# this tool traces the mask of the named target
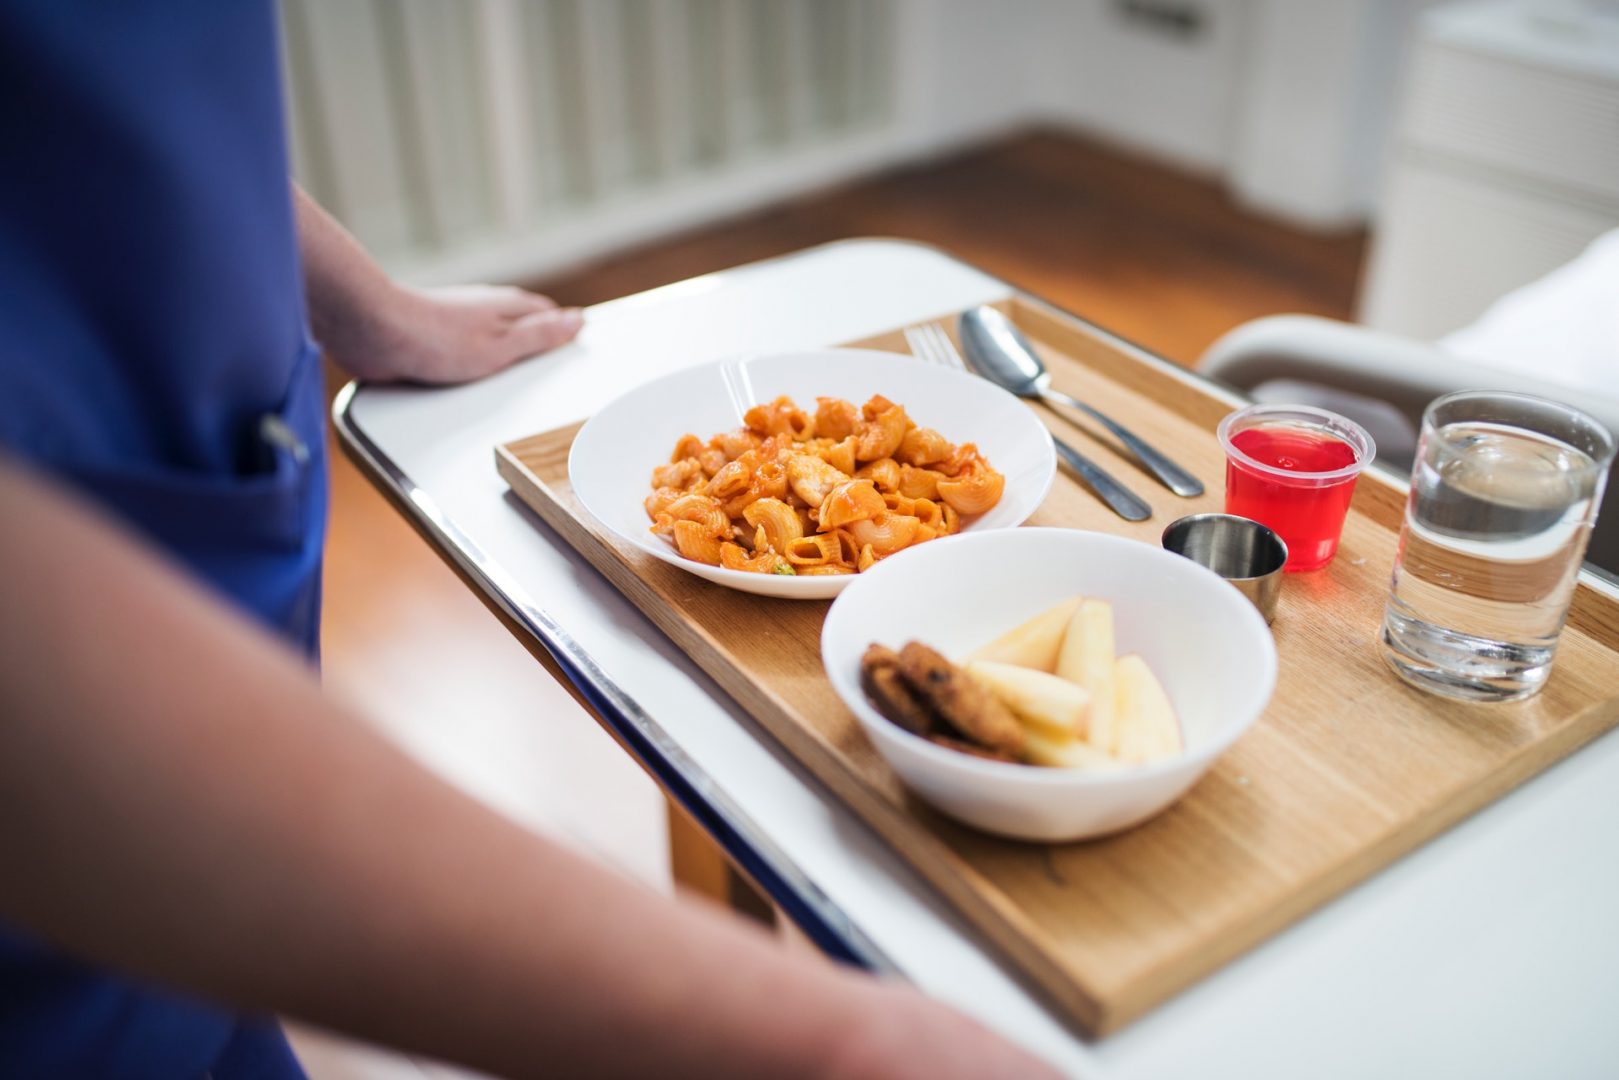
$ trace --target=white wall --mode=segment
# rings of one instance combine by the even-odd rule
[[[1054,121],[1226,181],[1236,197],[1254,210],[1311,228],[1336,229],[1365,220],[1375,203],[1392,119],[1398,73],[1416,14],[1437,0],[1190,0],[1178,6],[1196,9],[1202,26],[1195,35],[1178,36],[1125,17],[1115,0],[1029,0],[1027,5],[1044,76],[1032,105]]]
[[[895,72],[902,121],[918,149],[938,151],[1001,133],[1027,123],[1036,75],[1028,61],[1031,0],[989,3],[978,0],[903,0],[899,12],[899,51]]]
[[[1205,12],[1205,30],[1191,43],[1146,30],[1120,17],[1113,0],[905,0],[903,20],[913,47],[899,67],[902,100],[911,106],[907,115],[926,145],[937,150],[1036,123],[1068,128],[1123,145],[1202,173],[1222,174],[1228,165],[1233,104],[1250,0],[1195,0]]]
[[[1402,65],[1415,17],[1441,0],[1179,0],[1179,6],[1197,10],[1201,29],[1185,37],[1124,16],[1117,0],[904,0],[898,20],[901,31],[896,73],[906,144],[920,152],[945,150],[1036,122],[1076,131],[1227,182],[1235,197],[1255,211],[1311,228],[1335,229],[1365,221],[1376,205]]]
[[[1246,62],[1236,102],[1228,177],[1236,197],[1258,210],[1308,225],[1335,226],[1364,220],[1376,205],[1392,128],[1400,75],[1415,17],[1435,0],[1391,0],[1354,3],[1290,3],[1285,0],[1256,0],[1251,21]]]
[[[1046,75],[1036,107],[1051,119],[1204,173],[1222,174],[1229,166],[1235,105],[1249,33],[1251,0],[1197,0],[1202,28],[1186,39],[1126,19],[1112,0],[1046,1],[1034,22],[1039,61]]]

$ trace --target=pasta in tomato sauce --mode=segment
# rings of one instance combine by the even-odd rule
[[[687,559],[744,572],[808,575],[856,573],[907,547],[959,531],[965,519],[987,512],[999,501],[1006,481],[971,443],[955,444],[933,429],[918,426],[899,405],[878,394],[859,407],[843,399],[820,397],[812,414],[785,396],[747,410],[743,426],[703,441],[691,433],[679,438],[668,462],[654,467],[645,506],[654,533],[669,541]]]

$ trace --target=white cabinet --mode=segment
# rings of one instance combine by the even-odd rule
[[[1362,290],[1360,319],[1374,327],[1425,339],[1434,339],[1476,319],[1491,301],[1572,259],[1596,235],[1619,224],[1619,12],[1612,3],[1501,0],[1441,8],[1423,17],[1405,86],[1390,164]]]

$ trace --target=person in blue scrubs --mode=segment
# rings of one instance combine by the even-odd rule
[[[327,502],[319,347],[360,377],[449,383],[478,377],[571,340],[582,316],[524,290],[479,286],[424,292],[395,284],[288,179],[273,6],[263,0],[94,5],[23,0],[0,12],[0,575],[0,1077],[283,1078],[303,1075],[269,1012],[290,1012],[367,1037],[509,1073],[964,1076],[1037,1074],[1039,1066],[921,996],[780,953],[748,930],[641,892],[471,803],[408,762],[317,691],[319,572]]]

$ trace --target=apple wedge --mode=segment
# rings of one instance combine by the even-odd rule
[[[967,656],[967,661],[983,660],[1015,665],[1048,673],[1054,672],[1065,632],[1074,613],[1081,603],[1082,597],[1074,597],[1021,624]]]
[[[1026,730],[1022,755],[1027,762],[1034,765],[1061,768],[1083,769],[1095,771],[1119,768],[1121,764],[1111,756],[1080,740],[1053,741],[1031,728]]]
[[[1058,742],[1070,742],[1082,737],[1086,725],[1085,718],[1092,697],[1083,687],[1045,672],[996,661],[974,660],[965,664],[965,671],[1010,709],[1025,726],[1047,739]]]
[[[1107,601],[1086,598],[1074,612],[1060,646],[1055,675],[1080,685],[1090,693],[1091,701],[1085,738],[1095,749],[1112,754],[1116,748],[1114,670],[1114,631],[1112,607]]]
[[[1144,763],[1174,755],[1182,749],[1181,731],[1172,706],[1163,688],[1143,658],[1134,653],[1119,658],[1115,665],[1115,718],[1117,729],[1116,756],[1125,763]]]

